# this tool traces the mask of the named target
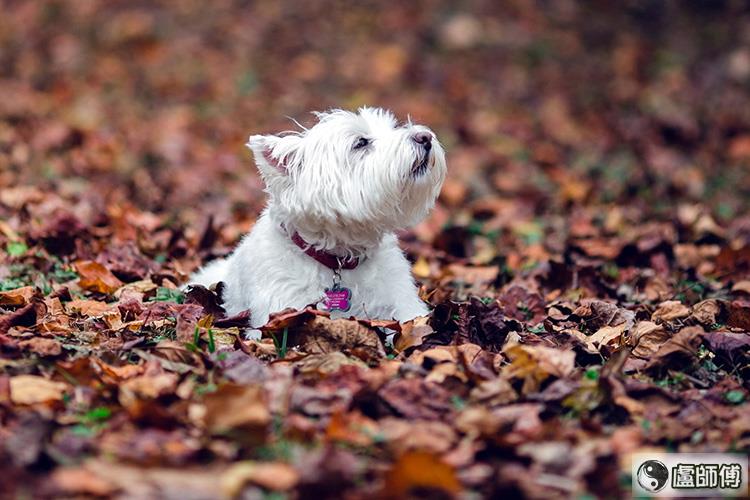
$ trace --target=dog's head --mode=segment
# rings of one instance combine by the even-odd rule
[[[252,150],[271,199],[269,205],[272,214],[304,235],[312,236],[325,247],[347,242],[354,243],[367,231],[377,235],[417,223],[426,215],[438,195],[446,173],[446,165],[444,152],[434,133],[426,127],[408,122],[400,125],[390,112],[375,108],[362,108],[356,113],[340,110],[316,114],[318,121],[312,128],[278,135],[252,135],[247,145]]]

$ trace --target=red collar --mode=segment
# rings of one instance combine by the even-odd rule
[[[291,237],[291,240],[306,254],[316,260],[316,261],[332,270],[336,271],[340,269],[350,270],[356,268],[359,264],[359,258],[354,257],[342,258],[326,251],[318,250],[309,245],[296,231]]]

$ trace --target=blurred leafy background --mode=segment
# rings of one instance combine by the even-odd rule
[[[248,134],[294,128],[289,116],[309,125],[312,111],[334,107],[383,106],[433,127],[449,151],[450,178],[441,201],[448,218],[468,200],[501,196],[526,218],[590,205],[606,208],[624,202],[649,212],[669,211],[676,202],[705,202],[716,217],[728,220],[746,211],[750,192],[750,102],[750,9],[744,1],[438,1],[264,1],[258,2],[181,0],[157,2],[5,1],[0,25],[0,182],[6,185],[31,183],[75,193],[95,189],[104,199],[129,201],[145,209],[182,213],[199,199],[223,205],[216,214],[251,218],[262,205],[261,189],[244,142]]]

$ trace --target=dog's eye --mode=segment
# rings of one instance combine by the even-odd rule
[[[362,137],[362,138],[357,139],[359,140],[354,144],[353,149],[356,150],[363,148],[370,144],[370,139]]]

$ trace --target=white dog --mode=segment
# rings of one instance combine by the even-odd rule
[[[290,307],[300,309],[312,303],[331,311],[333,317],[354,316],[405,321],[427,313],[427,306],[419,299],[408,262],[399,247],[394,231],[416,223],[423,219],[434,204],[446,174],[444,151],[431,130],[411,123],[399,124],[390,112],[375,108],[362,108],[356,113],[340,110],[316,114],[319,120],[312,128],[280,135],[252,135],[247,144],[253,152],[269,197],[268,205],[251,231],[229,257],[211,263],[192,276],[190,282],[208,286],[220,281],[225,282],[224,305],[230,315],[250,308],[252,328],[266,324],[270,314]]]

